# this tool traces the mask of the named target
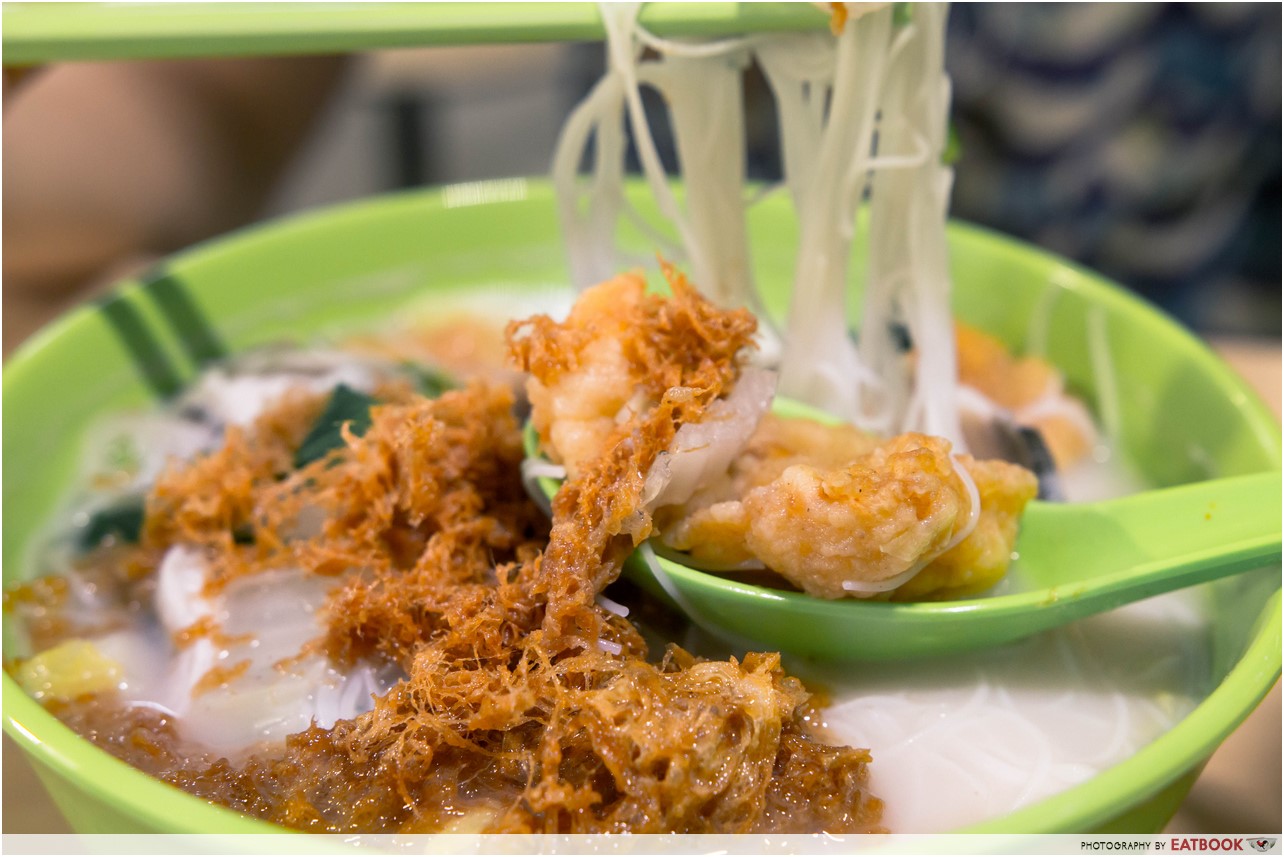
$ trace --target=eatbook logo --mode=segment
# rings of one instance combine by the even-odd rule
[[[1265,853],[1269,851],[1276,845],[1277,838],[1255,838],[1248,840],[1247,844],[1254,850],[1261,853]]]

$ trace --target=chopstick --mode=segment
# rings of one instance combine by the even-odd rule
[[[61,61],[335,53],[399,47],[593,40],[605,38],[597,6],[592,3],[382,3],[15,3],[3,4],[2,61],[7,67]],[[829,16],[812,3],[668,3],[646,4],[639,15],[642,25],[664,37],[732,35],[773,30],[807,30],[825,27]]]

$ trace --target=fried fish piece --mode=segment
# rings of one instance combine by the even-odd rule
[[[1006,572],[1021,510],[1038,489],[1034,475],[1016,465],[961,456],[954,462],[948,441],[916,433],[905,433],[835,466],[834,459],[874,441],[849,436],[849,431],[812,424],[803,431],[812,434],[834,431],[834,440],[811,459],[804,450],[754,443],[734,465],[721,496],[704,506],[695,501],[676,515],[671,509],[660,539],[672,549],[687,551],[697,565],[718,569],[746,568],[757,560],[809,594],[827,598],[867,597],[906,599],[965,594],[989,587]],[[778,450],[776,455],[761,456],[762,448]],[[775,426],[764,434],[786,436]]]
[[[1097,442],[1097,431],[1091,416],[1083,404],[1065,391],[1065,380],[1061,373],[1048,362],[1033,356],[1014,357],[997,338],[957,321],[955,327],[960,385],[974,389],[996,406],[1008,412],[1015,423],[1037,429],[1045,442],[1059,470],[1063,470],[1086,456]]]

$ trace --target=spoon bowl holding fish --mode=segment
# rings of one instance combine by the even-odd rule
[[[625,575],[682,612],[700,628],[745,649],[778,649],[802,656],[834,661],[887,660],[933,656],[1002,645],[1149,597],[1276,564],[1281,560],[1281,473],[1270,471],[1196,482],[1083,504],[1033,500],[1025,508],[1008,576],[987,593],[959,600],[901,602],[850,598],[831,600],[697,568],[684,555],[644,542],[625,564]],[[537,490],[552,498],[560,483],[554,478],[540,477]],[[776,400],[776,412],[812,413],[790,401]],[[537,436],[527,428],[528,453],[536,450]]]

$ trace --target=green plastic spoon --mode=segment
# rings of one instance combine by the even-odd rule
[[[1034,501],[1027,508],[1016,545],[1017,561],[1007,586],[1018,591],[954,601],[899,603],[846,600],[835,601],[750,584],[691,568],[659,555],[646,543],[627,561],[624,573],[656,595],[669,601],[705,630],[747,649],[773,649],[826,660],[885,660],[926,656],[997,646],[1148,597],[1276,564],[1281,560],[1281,473],[1274,471],[1181,485],[1099,502],[1075,504]],[[557,487],[555,480],[541,479],[541,487],[550,497]],[[534,448],[534,434],[528,432],[528,448]]]

